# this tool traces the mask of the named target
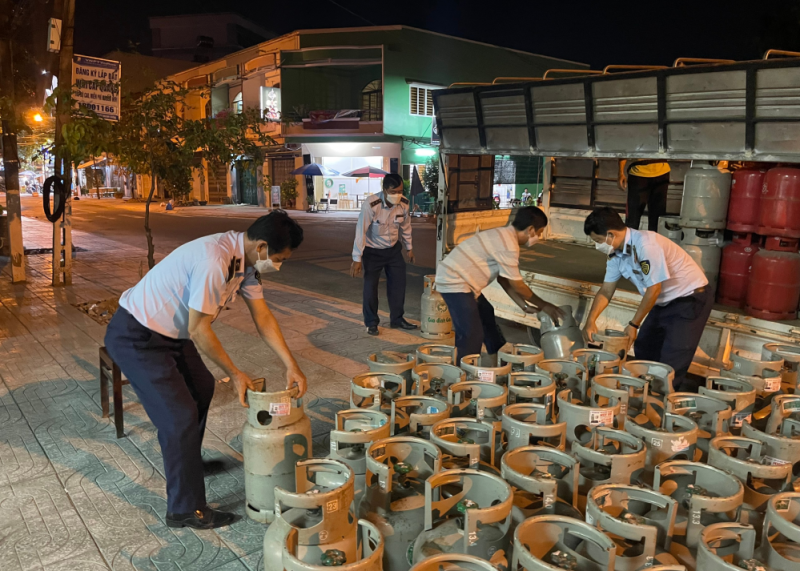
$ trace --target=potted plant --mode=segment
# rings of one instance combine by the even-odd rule
[[[290,178],[281,182],[281,201],[284,206],[291,209],[295,208],[295,202],[298,195],[297,187],[298,185],[296,178]]]

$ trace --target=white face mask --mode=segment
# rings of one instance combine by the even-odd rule
[[[530,236],[526,244],[527,247],[531,247],[539,241],[539,236],[535,234]]]
[[[255,270],[262,275],[266,273],[275,272],[279,271],[282,264],[282,262],[274,262],[269,258],[268,249],[267,247],[267,257],[264,261],[260,257],[260,252],[261,251],[257,252],[258,258],[254,265]]]
[[[394,205],[398,204],[402,198],[402,194],[391,194],[385,193],[386,200],[390,203]]]
[[[599,243],[595,243],[595,249],[603,253],[607,256],[610,256],[614,251],[613,245],[608,243],[604,241],[605,242]]]

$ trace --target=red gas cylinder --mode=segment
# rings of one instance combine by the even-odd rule
[[[768,236],[778,236],[792,238],[800,238],[800,169],[783,167],[776,167],[768,171],[765,177],[759,207],[758,228],[757,233]]]
[[[761,199],[764,180],[767,170],[745,169],[733,172],[727,222],[727,228],[735,232],[750,233],[756,232],[758,228],[759,204]]]
[[[775,321],[796,319],[800,297],[800,254],[798,254],[798,239],[783,239],[776,237],[767,237],[763,248],[752,259],[751,273],[746,300],[746,311],[748,315],[762,319]]]
[[[742,308],[745,304],[753,256],[759,251],[759,246],[752,241],[752,234],[747,233],[743,234],[734,234],[732,243],[723,248],[717,293],[717,303],[724,305]]]

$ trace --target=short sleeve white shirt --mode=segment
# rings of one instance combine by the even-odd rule
[[[203,237],[184,244],[172,252],[152,269],[135,286],[122,293],[119,304],[144,326],[167,337],[178,339],[189,339],[188,326],[190,308],[202,313],[216,316],[223,307],[234,299],[237,293],[248,299],[263,298],[263,290],[253,267],[245,267],[244,246],[244,233],[230,231],[224,233]]]
[[[678,298],[688,296],[697,289],[708,285],[708,281],[703,271],[691,257],[679,246],[667,238],[654,232],[627,229],[622,251],[617,251],[608,259],[604,282],[616,282],[622,277],[629,279],[643,296],[647,288],[660,283],[662,288],[656,303],[662,306]]]
[[[520,247],[515,230],[511,225],[479,232],[461,243],[443,260],[438,263],[435,282],[437,291],[447,293],[473,292],[476,296],[499,276],[512,280],[522,280],[519,268]]]

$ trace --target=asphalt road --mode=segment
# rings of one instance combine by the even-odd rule
[[[300,222],[304,230],[304,241],[279,273],[269,277],[275,281],[360,303],[361,299],[361,281],[351,278],[348,274],[355,231],[356,221],[336,219],[320,214],[312,220],[304,219]],[[111,199],[85,199],[73,201],[72,228],[146,249],[143,212],[115,206]],[[202,236],[232,230],[245,231],[253,221],[253,217],[217,216],[201,214],[179,215],[165,212],[156,204],[151,209],[151,224],[156,251],[166,255],[182,244]],[[417,266],[408,265],[408,275],[406,307],[410,318],[418,319],[420,298],[423,287],[423,276],[435,272],[435,235],[433,223],[414,223],[412,229]],[[40,199],[23,197],[22,212],[24,216],[45,220]],[[381,308],[388,311],[383,292]]]
[[[270,280],[357,303],[362,302],[362,280],[349,277],[348,273],[355,231],[356,221],[337,219],[322,214],[312,219],[305,218],[301,221],[304,231],[304,241],[280,272],[268,275]],[[146,239],[144,233],[144,212],[117,206],[112,199],[84,199],[73,202],[72,228],[146,249]],[[245,231],[253,221],[253,217],[217,216],[210,214],[175,215],[163,211],[155,204],[151,211],[151,223],[156,251],[166,255],[182,244],[202,236],[232,230]],[[405,309],[407,318],[419,320],[424,275],[435,273],[435,224],[414,222],[412,230],[417,265],[408,265]],[[40,198],[22,197],[22,212],[24,216],[45,220]],[[508,340],[514,342],[527,342],[527,331],[517,324],[504,322],[501,326]],[[382,286],[379,297],[381,310],[389,312],[385,291]]]

